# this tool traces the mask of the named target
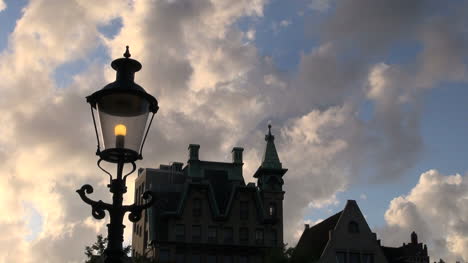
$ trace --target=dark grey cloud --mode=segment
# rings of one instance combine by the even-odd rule
[[[336,1],[336,7],[331,11],[331,15],[320,26],[317,30],[324,41],[330,41],[349,51],[358,51],[358,54],[366,56],[372,55],[376,52],[385,52],[391,45],[403,40],[411,39],[420,24],[424,22],[429,9],[432,5],[431,1],[415,0],[396,0],[392,1],[384,0],[344,0],[340,1]]]

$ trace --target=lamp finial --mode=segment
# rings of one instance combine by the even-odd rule
[[[131,57],[131,55],[129,51],[129,47],[127,44],[126,49],[126,50],[124,54],[123,54],[125,58],[127,58]]]
[[[272,136],[271,131],[271,126],[272,128],[271,121],[270,119],[268,122],[268,136]]]

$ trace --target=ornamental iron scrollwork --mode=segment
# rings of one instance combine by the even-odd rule
[[[99,220],[104,218],[106,209],[110,215],[112,223],[112,218],[121,218],[125,213],[130,212],[128,217],[131,222],[136,222],[141,219],[143,210],[144,210],[152,206],[155,202],[155,196],[150,190],[143,193],[142,197],[146,202],[141,205],[134,204],[132,205],[122,205],[123,195],[126,191],[126,178],[137,169],[134,162],[132,162],[132,168],[130,172],[122,176],[123,168],[123,164],[118,164],[117,178],[113,179],[111,174],[99,165],[102,160],[98,160],[98,166],[109,175],[110,179],[108,186],[114,195],[114,200],[113,204],[106,203],[101,200],[97,201],[91,199],[86,195],[92,194],[94,190],[92,186],[88,184],[86,184],[76,191],[84,202],[88,204],[92,207],[92,215],[94,218]]]

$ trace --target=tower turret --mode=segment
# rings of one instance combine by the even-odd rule
[[[413,231],[411,234],[411,243],[414,244],[418,244],[418,238],[417,234]]]
[[[269,123],[268,128],[268,134],[265,135],[266,146],[261,165],[257,170],[253,176],[258,179],[258,184],[259,188],[263,191],[269,191],[282,192],[282,187],[284,183],[282,177],[288,170],[283,168],[278,155],[274,141],[275,137],[271,134],[271,126]]]

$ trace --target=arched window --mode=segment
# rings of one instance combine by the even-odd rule
[[[357,222],[353,221],[351,221],[350,223],[349,221],[348,227],[348,231],[351,233],[359,233],[359,226]]]

